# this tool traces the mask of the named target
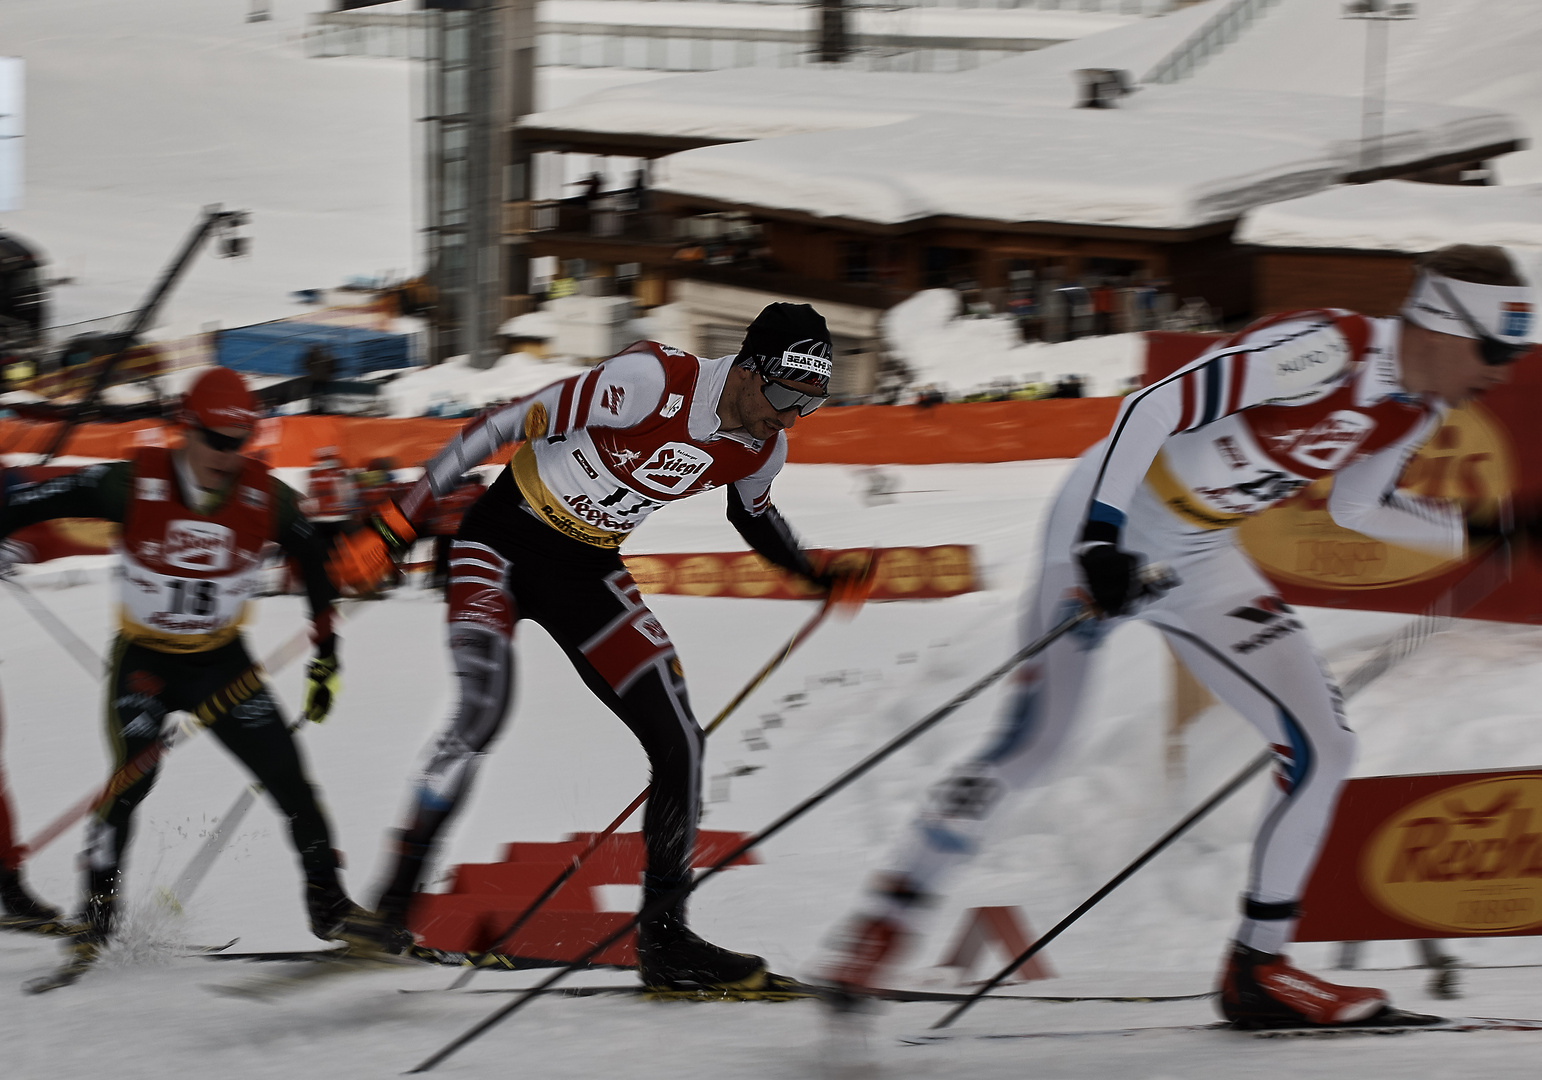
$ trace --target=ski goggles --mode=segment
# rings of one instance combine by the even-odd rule
[[[1433,331],[1474,339],[1481,359],[1487,366],[1503,366],[1513,363],[1534,348],[1533,343],[1524,339],[1530,330],[1532,313],[1531,292],[1527,287],[1491,286],[1448,278],[1425,272],[1416,283],[1402,310],[1403,316],[1414,324]],[[1475,311],[1488,317],[1481,319]]]
[[[806,417],[818,409],[828,398],[824,395],[808,394],[783,385],[762,374],[763,392],[766,398],[777,413],[796,408],[800,416]]]
[[[199,425],[196,429],[201,440],[212,450],[222,453],[230,453],[240,450],[250,438],[252,432],[248,431],[239,436],[230,436]]]

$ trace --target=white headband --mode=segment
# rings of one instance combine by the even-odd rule
[[[782,354],[781,363],[783,367],[811,373],[817,377],[827,379],[832,376],[833,367],[831,359],[806,352],[787,350]]]
[[[1521,345],[1532,341],[1534,294],[1529,286],[1496,286],[1464,281],[1425,271],[1417,279],[1401,309],[1402,317],[1416,325],[1436,332],[1468,338],[1478,338],[1485,335],[1513,345]],[[1453,303],[1461,309],[1453,311]]]

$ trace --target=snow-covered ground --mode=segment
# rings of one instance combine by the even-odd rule
[[[202,988],[238,972],[154,942],[218,942],[240,935],[239,949],[307,948],[297,872],[280,822],[266,804],[254,810],[181,917],[155,904],[246,779],[215,742],[204,737],[175,752],[142,812],[130,859],[126,944],[80,985],[38,999],[17,994],[0,1014],[7,1077],[53,1080],[113,1074],[126,1077],[383,1077],[398,1073],[509,999],[499,995],[399,995],[398,989],[445,986],[453,973],[418,969],[357,975],[267,1006],[218,998]],[[1004,656],[1043,513],[1067,463],[892,468],[895,501],[866,507],[857,469],[793,465],[778,483],[778,503],[811,543],[830,544],[977,543],[987,590],[946,601],[870,605],[853,623],[828,625],[713,738],[705,770],[711,778],[738,761],[765,767],[729,782],[726,800],[707,805],[707,827],[756,830]],[[905,983],[943,988],[952,982],[932,971],[967,906],[1020,904],[1033,928],[1047,928],[1259,749],[1255,735],[1222,707],[1203,715],[1189,738],[1186,775],[1169,780],[1162,764],[1168,661],[1157,635],[1138,625],[1114,635],[1103,655],[1084,720],[1050,780],[1004,817],[999,839],[950,894]],[[1230,1077],[1280,1074],[1330,1078],[1369,1070],[1414,1076],[1533,1076],[1538,1036],[1493,1034],[1290,1044],[1202,1031],[1099,1040],[969,1041],[907,1049],[892,1036],[922,1030],[941,1014],[938,1006],[899,1005],[884,1013],[873,1046],[886,1077]],[[800,974],[926,786],[985,734],[998,698],[993,691],[765,847],[763,864],[722,875],[692,902],[696,924],[711,937],[765,954],[779,969]],[[546,1000],[515,1017],[439,1068],[444,1077],[523,1073],[543,1077],[815,1077],[822,1023],[813,1005],[673,1006],[612,999]],[[418,750],[438,723],[451,693],[440,645],[443,609],[425,593],[407,591],[357,613],[343,629],[344,692],[333,718],[301,737],[345,854],[349,886],[368,898]],[[604,824],[645,782],[643,757],[628,733],[585,691],[544,632],[522,627],[517,710],[452,833],[448,861],[487,861],[508,840],[548,840]],[[1350,704],[1350,720],[1364,735],[1361,774],[1537,765],[1542,756],[1536,702],[1542,699],[1542,629],[1462,622]],[[1047,951],[1057,977],[1015,993],[1204,993],[1231,924],[1262,779],[1075,926]],[[9,596],[0,595],[0,677],[6,710],[5,757],[24,835],[32,833],[101,778],[107,757],[98,733],[99,690]],[[652,602],[680,648],[698,712],[711,715],[811,610],[800,603],[659,597]],[[1210,1004],[985,1004],[959,1025],[968,1034],[1208,1022]],[[1535,969],[1464,971],[1465,1001],[1433,1003],[1418,972],[1369,973],[1407,1007],[1529,1017],[1542,1010]],[[711,494],[649,519],[632,550],[725,550],[739,545]],[[1304,615],[1329,658],[1341,670],[1407,621],[1395,615],[1310,610]],[[38,595],[99,650],[106,646],[111,586],[99,569],[77,571],[73,587],[38,586]],[[73,831],[30,864],[33,884],[58,902],[74,896]],[[0,939],[0,987],[47,968],[57,946],[14,935]],[[1497,964],[1542,963],[1542,942],[1525,938],[1452,943],[1464,961]],[[251,640],[264,653],[296,630],[300,601],[268,599]],[[1365,965],[1396,968],[1413,962],[1406,943],[1371,945]],[[480,974],[471,987],[494,990],[533,983],[534,975]],[[297,666],[274,680],[291,708],[299,701]],[[1301,960],[1324,967],[1329,948],[1304,945]],[[614,984],[625,976],[599,972],[579,980]]]

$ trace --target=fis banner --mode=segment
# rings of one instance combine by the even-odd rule
[[[1542,769],[1499,772],[1380,777],[1351,780],[1344,789],[1328,839],[1302,900],[1303,915],[1296,937],[1306,942],[1528,935],[1542,934]]]
[[[631,555],[623,559],[642,593],[772,599],[808,599],[820,595],[816,589],[751,552]],[[930,599],[957,595],[978,589],[972,547],[963,545],[839,550],[810,553],[832,557],[836,566],[857,566],[871,549],[877,564],[872,600]]]

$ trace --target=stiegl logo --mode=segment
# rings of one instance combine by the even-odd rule
[[[1364,414],[1351,410],[1336,410],[1298,438],[1290,448],[1289,455],[1293,459],[1315,469],[1332,470],[1343,464],[1375,428],[1375,422]]]
[[[233,533],[228,527],[215,523],[181,519],[170,522],[167,526],[162,554],[164,561],[171,566],[184,569],[210,571],[223,571],[230,567],[233,544]]]
[[[1374,832],[1362,852],[1360,870],[1365,893],[1394,917],[1423,927],[1466,934],[1522,932],[1542,925],[1542,775],[1525,774],[1487,779],[1447,788],[1400,808]]]
[[[714,459],[700,448],[685,443],[670,442],[657,449],[645,463],[633,471],[632,478],[646,487],[669,494],[681,492],[690,487],[691,483],[711,466]]]

